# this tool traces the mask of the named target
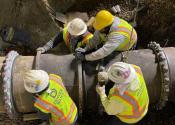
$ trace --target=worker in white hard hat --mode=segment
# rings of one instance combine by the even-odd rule
[[[69,48],[70,52],[74,52],[76,48],[81,47],[85,47],[85,46],[93,36],[87,29],[87,25],[86,24],[83,20],[79,18],[76,18],[74,19],[68,23],[66,27],[53,38],[47,43],[42,47],[37,48],[37,51],[41,51],[41,53],[44,53],[58,45],[60,42],[64,41],[67,47]]]
[[[48,73],[42,70],[29,70],[24,76],[24,86],[26,90],[28,92],[33,94],[35,99],[34,102],[34,107],[38,110],[40,115],[43,120],[48,120],[50,124],[51,125],[63,125],[61,124],[68,125],[74,125],[77,119],[77,108],[75,104],[69,95],[62,81],[62,79],[60,76],[53,74],[48,75]]]
[[[106,70],[108,71],[103,71],[98,73],[98,82],[101,83],[96,86],[96,90],[100,97],[102,104],[103,105],[105,110],[108,115],[113,115],[112,121],[114,122],[114,121],[119,124],[130,124],[139,122],[146,114],[148,110],[149,100],[149,98],[145,81],[141,70],[138,66],[121,62],[117,62],[113,64]],[[106,94],[105,87],[104,83],[108,84],[109,83],[113,83],[113,84],[112,88],[107,88],[111,90],[109,90],[109,94],[107,96]],[[109,123],[107,124],[110,124],[110,120]]]
[[[136,47],[135,46],[137,41],[137,34],[134,28],[126,21],[122,19],[111,14],[109,11],[105,10],[100,10],[96,15],[94,20],[93,27],[95,30],[93,37],[89,44],[88,43],[84,49],[84,52],[89,51],[95,48],[99,48],[97,50],[87,54],[86,52],[86,54],[82,52],[82,54],[79,59],[81,60],[92,61],[98,60],[108,56],[114,52],[120,52],[129,50]],[[102,44],[101,48],[97,45],[101,45]]]

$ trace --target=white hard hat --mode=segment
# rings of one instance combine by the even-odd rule
[[[68,31],[71,35],[78,36],[84,34],[87,30],[87,26],[83,20],[79,18],[76,18],[74,19],[68,23],[67,28],[68,26]]]
[[[137,77],[136,73],[133,67],[129,64],[121,62],[117,62],[113,64],[109,67],[109,68],[107,72],[108,72],[108,75],[109,79],[115,83],[119,84],[123,83],[121,84],[127,84],[131,82],[131,81]]]
[[[42,70],[31,70],[27,72],[26,73],[24,77],[24,86],[27,91],[31,93],[36,93],[40,92],[45,89],[46,89],[49,84],[49,77],[47,73],[48,72],[46,72]]]

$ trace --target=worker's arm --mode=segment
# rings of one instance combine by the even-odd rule
[[[108,115],[114,115],[118,114],[122,112],[124,108],[122,104],[113,99],[109,98],[105,95],[102,95],[100,96],[102,104],[103,105],[105,110]]]
[[[93,36],[92,39],[90,39],[88,43],[87,43],[85,48],[83,48],[87,51],[88,51],[95,48],[96,47],[98,47],[96,46],[100,44],[100,37],[99,33],[100,35],[99,31],[95,31]]]
[[[47,43],[46,42],[46,46],[45,44],[44,47],[46,50],[47,51],[52,48],[53,48],[59,44],[59,43],[63,41],[63,32],[62,31],[60,32]]]
[[[124,108],[123,105],[112,98],[108,98],[106,95],[105,90],[105,85],[101,86],[98,84],[97,83],[96,90],[100,97],[102,104],[104,107],[107,114],[111,115],[115,115],[123,111]]]
[[[34,106],[36,108],[34,108],[37,113],[37,116],[41,119],[45,121],[50,120],[48,119],[52,116],[50,116],[50,112],[48,110],[44,110],[43,108],[43,110],[39,108],[41,106],[37,105],[36,100],[37,102],[38,98],[39,94],[34,94],[33,97],[34,103],[35,101]]]
[[[60,32],[48,42],[42,47],[37,48],[37,51],[41,51],[41,53],[45,53],[46,52],[52,48],[53,48],[58,45],[62,40],[63,42],[63,31]]]
[[[51,116],[50,117],[50,113],[44,113],[38,109],[36,107],[38,117],[43,120],[45,121],[49,120]]]
[[[115,51],[116,48],[124,41],[125,37],[125,36],[115,33],[113,33],[109,35],[106,43],[99,49],[94,52],[93,52],[89,54],[85,55],[85,59],[88,61],[92,61],[104,58],[105,57],[112,53],[114,51]]]

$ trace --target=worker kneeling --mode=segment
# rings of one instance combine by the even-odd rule
[[[36,50],[39,51],[41,51],[41,53],[45,53],[46,52],[52,48],[56,47],[57,45],[63,41],[65,42],[65,44],[70,51],[71,53],[75,52],[75,49],[79,47],[84,47],[87,43],[88,45],[89,41],[93,36],[87,29],[87,25],[86,24],[83,20],[79,18],[76,18],[74,19],[68,23],[68,25],[62,30],[64,31],[61,31],[54,37],[42,47],[40,47]]]
[[[77,108],[75,104],[72,99],[71,99],[64,86],[62,80],[60,76],[53,74],[48,75],[45,71],[41,70],[30,70],[25,74],[24,81],[24,86],[25,88],[28,92],[33,94],[35,98],[34,106],[38,111],[43,120],[49,120],[50,125],[74,125],[77,119]]]
[[[91,61],[102,59],[107,56],[116,51],[119,52],[126,51],[132,48],[136,48],[135,47],[137,40],[137,34],[134,28],[126,21],[118,17],[112,15],[109,11],[105,10],[101,10],[96,14],[94,23],[93,24],[94,29],[96,30],[94,34],[92,39],[89,42],[84,49],[84,52],[78,53],[77,56],[80,60],[84,60]],[[92,50],[94,48],[98,48],[97,50],[93,52],[88,54],[84,53],[85,52],[88,51]],[[96,47],[101,44],[103,44],[104,45],[100,48]],[[77,48],[76,51],[82,51],[82,49]]]
[[[96,90],[97,92],[100,96],[102,104],[104,107],[106,112],[110,115],[114,115],[119,118],[122,122],[127,123],[135,123],[139,121],[146,115],[148,108],[149,103],[149,99],[145,82],[140,67],[134,65],[121,62],[117,62],[112,65],[111,65],[107,71],[108,72],[99,72],[98,75],[98,79],[99,83],[112,82],[114,83],[113,87],[110,90],[108,96],[106,95],[105,90],[105,85],[103,84],[102,86],[98,85],[96,86]],[[119,119],[118,122],[120,122]]]

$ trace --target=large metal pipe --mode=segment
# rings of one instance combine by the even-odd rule
[[[60,75],[63,79],[65,85],[70,95],[77,104],[79,102],[77,76],[77,64],[75,59],[73,55],[67,55],[61,56],[50,54],[43,54],[40,58],[40,65],[39,63],[40,68],[48,72],[48,73],[52,73]],[[146,49],[142,50],[137,50],[129,52],[128,57],[129,57],[128,62],[140,66],[143,72],[144,77],[147,84],[148,91],[150,99],[150,103],[153,104],[157,103],[159,99],[161,91],[161,84],[160,73],[158,65],[155,54],[150,49]],[[14,62],[12,72],[13,98],[15,106],[18,112],[22,113],[22,114],[35,112],[33,106],[33,102],[32,95],[26,92],[23,85],[23,78],[24,72],[30,69],[34,69],[35,64],[35,60],[33,56],[17,56]],[[83,91],[85,92],[83,97],[87,100],[84,101],[86,106],[83,110],[88,110],[96,112],[98,108],[98,97],[95,90],[96,80],[96,75],[97,71],[95,70],[97,62],[84,62],[83,66],[85,71],[85,83]],[[175,74],[175,62],[174,64],[175,56],[174,58],[175,52],[175,48],[170,47],[168,48],[164,48],[164,51],[168,60],[170,71],[171,80],[170,83],[170,89],[169,100],[175,102],[174,97],[175,99],[175,77],[173,77]],[[109,62],[107,66],[117,61],[121,61],[121,55],[117,55],[111,60],[105,59]],[[0,94],[0,99],[2,96]]]

